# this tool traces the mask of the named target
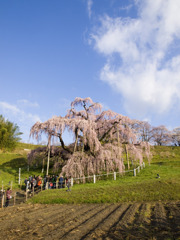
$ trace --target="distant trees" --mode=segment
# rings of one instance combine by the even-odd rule
[[[62,174],[69,175],[73,177],[83,177],[92,174],[96,174],[104,172],[116,171],[123,172],[125,168],[123,156],[126,156],[129,169],[130,164],[142,163],[144,155],[150,160],[150,146],[148,142],[140,141],[138,144],[137,139],[136,132],[132,126],[134,125],[134,121],[127,117],[109,110],[103,112],[101,104],[93,102],[91,98],[76,98],[71,104],[71,107],[65,117],[56,116],[43,123],[38,122],[32,126],[30,134],[35,138],[39,139],[43,133],[47,135],[48,139],[47,153],[48,157],[47,166],[47,175],[48,173],[49,160],[51,153],[51,142],[56,138],[58,138],[64,151],[68,154],[68,159],[62,169]],[[71,132],[74,136],[74,143],[69,146],[65,146],[63,139],[63,133],[65,129]]]
[[[133,125],[132,123],[131,128],[135,131],[137,138],[140,142],[148,142],[153,145],[168,145],[175,144],[178,146],[180,146],[180,128],[176,128],[172,131],[168,130],[165,126],[161,125],[156,127],[150,125],[148,122],[144,121],[134,120]]]
[[[153,127],[146,121],[144,121],[134,120],[132,125],[131,126],[132,130],[133,128],[136,134],[136,138],[137,136],[138,141],[143,142],[149,142],[149,144],[152,140],[153,134],[153,130],[152,132]]]
[[[176,127],[178,128],[173,129],[172,134],[172,142],[173,142],[175,146],[180,146],[180,127]]]
[[[171,143],[172,143],[172,135],[171,131],[168,130],[165,126],[161,125],[162,126],[154,127],[153,126],[152,133],[152,139],[156,144],[161,146],[162,145],[167,145]]]
[[[10,150],[14,149],[17,143],[17,142],[21,140],[20,135],[23,134],[19,131],[19,127],[15,124],[7,120],[1,115],[0,116],[0,149],[3,150],[9,149]]]

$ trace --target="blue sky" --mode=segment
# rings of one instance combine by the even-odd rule
[[[180,126],[179,116],[180,112],[180,0],[174,0],[79,0],[37,0],[26,1],[0,0],[0,84],[1,88],[0,101],[0,113],[12,122],[17,123],[23,133],[22,138],[23,142],[33,142],[29,137],[30,127],[37,121],[45,121],[55,115],[64,116],[75,97],[90,97],[96,102],[102,103],[105,109],[110,109],[134,119],[147,120],[152,126],[164,125],[171,129]],[[71,140],[66,134],[64,139],[67,143]]]

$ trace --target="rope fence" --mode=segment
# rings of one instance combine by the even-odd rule
[[[12,192],[11,195],[11,197],[8,202],[8,206],[14,206],[21,203],[25,202],[30,198],[42,191],[54,188],[52,189],[57,189],[69,187],[73,187],[74,184],[84,183],[88,182],[92,182],[95,184],[98,180],[102,180],[102,178],[112,176],[112,179],[116,181],[118,175],[121,176],[125,175],[125,173],[130,173],[132,172],[134,177],[136,177],[137,173],[140,173],[140,169],[141,170],[146,167],[144,162],[136,168],[129,170],[121,172],[113,172],[104,174],[94,175],[84,177],[76,178],[70,178],[67,182],[65,181],[61,182],[57,181],[51,185],[51,182],[47,182],[42,179],[41,185],[34,187],[33,185],[31,189],[26,185],[25,191],[21,191],[17,192],[18,191],[12,191],[12,187],[13,183],[11,182],[9,183],[10,187],[9,187]],[[6,207],[7,200],[6,196],[6,192],[4,189],[4,185],[2,180],[2,188],[0,192],[0,208],[2,208]],[[21,179],[19,174],[19,185],[22,186],[22,183],[24,179]]]
[[[145,169],[145,164],[144,161],[141,165],[136,168],[134,168],[134,169],[121,172],[115,172],[103,174],[95,175],[88,176],[84,177],[76,178],[71,178],[71,186],[73,186],[76,181],[79,181],[86,182],[83,180],[88,179],[93,179],[93,183],[96,183],[97,177],[99,181],[100,179],[98,178],[106,176],[107,177],[111,175],[113,175],[113,179],[116,180],[117,176],[118,173],[121,176],[125,175],[125,173],[128,173],[133,172],[133,176],[137,177],[136,176],[138,172],[139,174],[141,169],[142,170],[144,167]]]

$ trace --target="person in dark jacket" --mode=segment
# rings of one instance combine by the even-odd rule
[[[64,180],[62,176],[60,176],[59,181],[59,187],[62,188],[63,186],[63,184]]]

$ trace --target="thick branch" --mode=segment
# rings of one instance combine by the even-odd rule
[[[102,141],[110,132],[115,126],[115,125],[119,123],[120,122],[115,121],[112,126],[108,129],[108,131],[104,133],[102,137],[101,137],[99,141]]]
[[[58,135],[62,148],[72,154],[72,152],[67,148],[66,147],[62,138],[61,134],[58,134]]]

